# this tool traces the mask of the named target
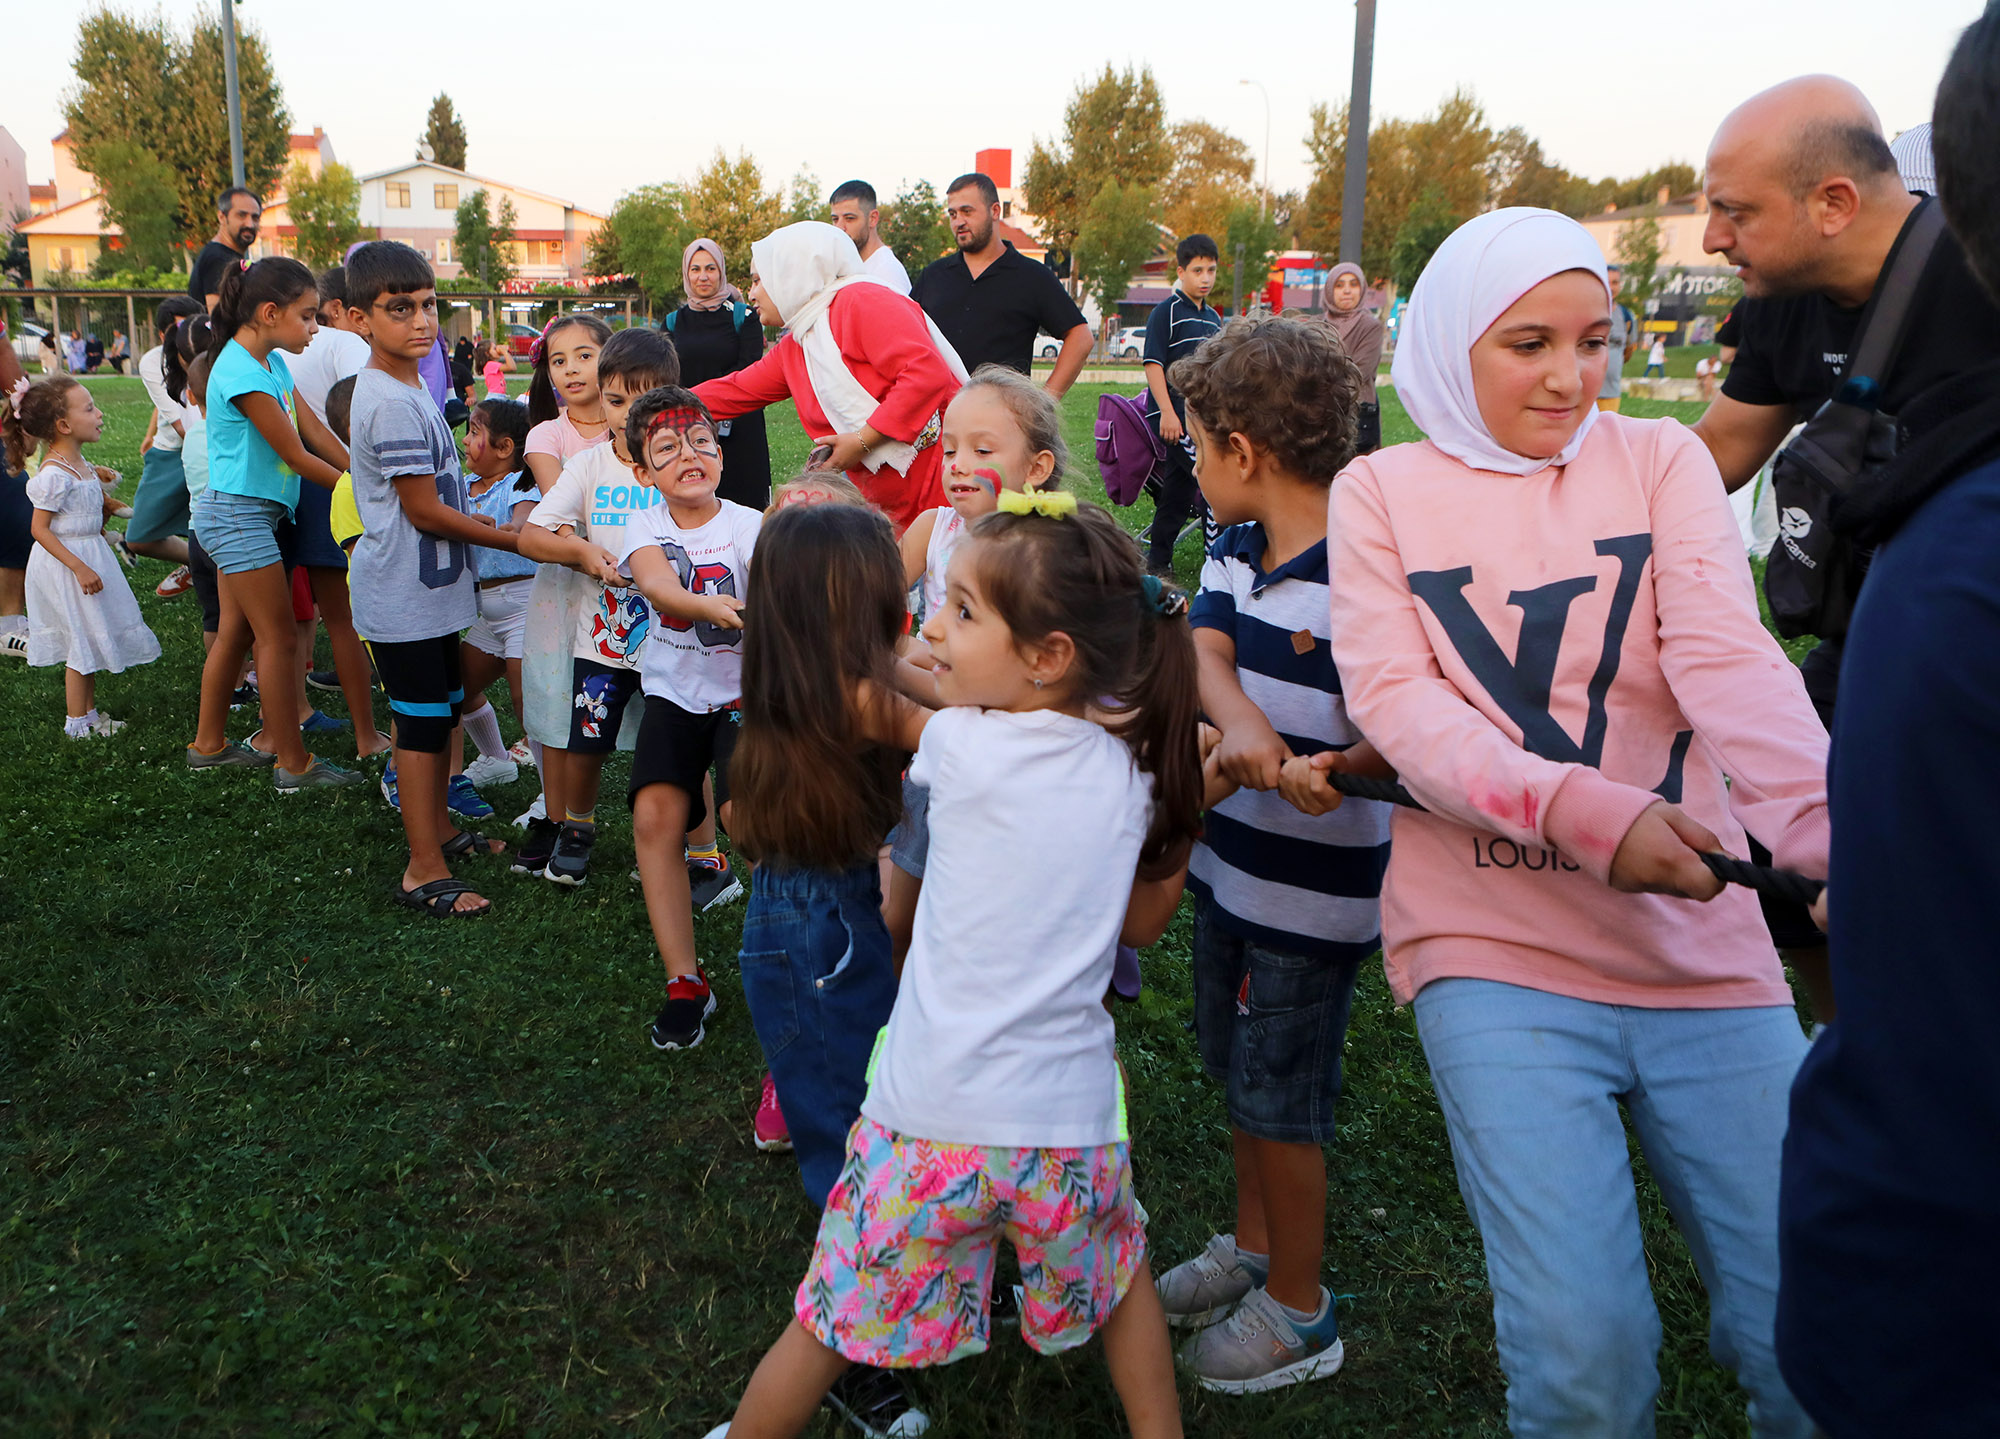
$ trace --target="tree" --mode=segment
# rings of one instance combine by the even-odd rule
[[[1516,125],[1497,135],[1486,167],[1489,191],[1494,207],[1527,206],[1560,210],[1576,178],[1560,167],[1551,164],[1544,158],[1540,143]]]
[[[732,162],[719,147],[708,165],[685,188],[686,215],[692,228],[691,238],[702,236],[715,240],[724,252],[728,271],[746,293],[751,262],[750,245],[784,224],[784,201],[775,191],[766,191],[757,163],[741,150]]]
[[[172,264],[181,233],[177,220],[178,193],[173,170],[148,147],[133,140],[113,140],[93,145],[94,173],[103,189],[103,206],[106,220],[120,227],[119,260],[121,267],[164,269]]]
[[[454,252],[465,275],[476,276],[483,288],[497,288],[514,276],[513,247],[516,215],[510,198],[502,197],[496,216],[492,210],[487,192],[481,187],[460,201],[454,216]]]
[[[1621,229],[1615,245],[1616,258],[1623,267],[1624,278],[1619,299],[1643,321],[1648,301],[1658,293],[1661,285],[1659,266],[1661,251],[1659,222],[1654,218],[1646,217],[1627,222]]]
[[[1247,144],[1204,121],[1189,121],[1174,125],[1168,133],[1175,157],[1173,167],[1162,186],[1162,223],[1178,239],[1194,233],[1206,233],[1220,241],[1232,212],[1243,200],[1257,200],[1254,163]]]
[[[816,176],[809,168],[801,167],[789,183],[783,202],[779,224],[784,225],[814,220],[825,220],[827,212],[822,199],[822,191]]]
[[[303,163],[295,163],[288,173],[285,186],[287,210],[296,234],[296,256],[316,272],[340,262],[349,246],[367,236],[358,216],[360,185],[351,170],[337,162],[326,165],[317,177]]]
[[[218,22],[206,17],[185,37],[171,28],[162,14],[139,18],[102,8],[86,16],[79,26],[74,69],[76,84],[64,99],[64,114],[79,166],[97,178],[111,211],[130,214],[158,206],[157,170],[109,147],[132,143],[146,148],[172,180],[174,194],[165,212],[171,217],[175,239],[198,243],[215,229],[215,196],[232,182],[224,99]],[[289,122],[262,37],[253,27],[242,27],[238,47],[247,185],[261,195],[270,193],[287,160]],[[113,192],[118,184],[141,186],[140,195],[129,199]]]
[[[1256,199],[1239,198],[1228,211],[1217,230],[1211,233],[1221,251],[1215,302],[1219,304],[1225,298],[1233,305],[1239,292],[1236,259],[1238,245],[1242,247],[1243,258],[1240,293],[1246,308],[1254,296],[1267,284],[1273,258],[1281,247],[1281,232],[1276,214],[1261,213]]]
[[[464,170],[466,161],[467,139],[465,129],[452,101],[446,93],[440,91],[431,104],[422,141],[431,148],[433,159],[438,163],[454,169]]]
[[[942,203],[929,180],[919,180],[905,186],[889,204],[883,206],[879,233],[883,241],[912,275],[933,261],[949,253],[954,247],[953,235],[944,215]]]
[[[1115,324],[1118,305],[1124,300],[1132,275],[1159,249],[1160,231],[1154,218],[1155,200],[1151,188],[1139,185],[1123,186],[1114,178],[1105,181],[1089,206],[1075,246],[1076,269],[1089,291],[1097,300],[1107,324]]]
[[[594,275],[628,274],[642,291],[664,308],[677,307],[682,297],[682,257],[686,244],[696,237],[687,215],[684,189],[674,182],[641,187],[622,196],[593,240],[588,267]]]
[[[1096,81],[1080,85],[1066,108],[1062,145],[1035,140],[1020,188],[1027,208],[1041,219],[1044,239],[1058,254],[1074,250],[1096,196],[1108,181],[1118,181],[1122,191],[1134,187],[1150,190],[1165,178],[1175,158],[1167,137],[1163,100],[1150,69],[1115,71],[1108,63]]]
[[[1390,271],[1400,290],[1406,293],[1413,288],[1435,251],[1467,217],[1453,209],[1439,186],[1429,185],[1407,212],[1391,247]]]

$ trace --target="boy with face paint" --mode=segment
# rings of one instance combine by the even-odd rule
[[[674,385],[649,391],[632,405],[625,429],[635,480],[660,492],[660,503],[631,519],[618,566],[644,597],[652,614],[640,661],[641,686],[648,700],[634,756],[629,790],[639,871],[651,925],[667,974],[667,998],[649,1032],[656,1049],[690,1048],[700,1043],[716,1001],[696,957],[688,875],[680,850],[682,836],[704,817],[703,778],[714,765],[717,811],[726,826],[728,815],[727,767],[736,736],[741,685],[742,602],[761,515],[716,495],[722,468],[714,420],[695,393]]]

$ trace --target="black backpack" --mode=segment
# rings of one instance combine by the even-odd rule
[[[1886,378],[1905,337],[1913,301],[1945,223],[1933,199],[1919,209],[1894,260],[1859,324],[1846,374],[1840,386],[1775,459],[1771,480],[1781,528],[1767,558],[1765,590],[1775,625],[1783,636],[1838,640],[1846,634],[1871,552],[1839,529],[1841,501],[1892,464],[1897,450],[1897,419],[1879,408]]]

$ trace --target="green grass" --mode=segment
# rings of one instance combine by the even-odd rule
[[[723,1417],[784,1320],[815,1229],[791,1160],[757,1155],[748,1134],[762,1066],[733,971],[740,907],[697,927],[723,1001],[708,1043],[690,1054],[655,1054],[641,1035],[661,988],[620,815],[606,823],[591,886],[574,893],[474,864],[497,913],[473,923],[428,922],[387,903],[401,864],[399,824],[371,790],[281,800],[250,776],[186,771],[200,653],[194,602],[158,603],[143,562],[135,588],[166,649],[161,662],[102,682],[100,701],[132,727],[111,743],[65,744],[58,672],[0,670],[0,954],[0,1424],[9,1434],[698,1434]],[[1350,1359],[1335,1380],[1244,1400],[1183,1390],[1189,1433],[1199,1435],[1498,1435],[1504,1409],[1479,1246],[1457,1196],[1447,1144],[1413,1027],[1369,966],[1355,1004],[1326,1238]],[[1147,957],[1148,993],[1119,1012],[1140,1183],[1161,1264],[1187,1257],[1231,1216],[1225,1115],[1193,1052],[1185,918]],[[1098,1349],[1046,1362],[1003,1333],[989,1355],[914,1379],[944,1436],[1099,1435],[1120,1430]],[[1687,1252],[1643,1182],[1646,1246],[1666,1327],[1661,1433],[1721,1436],[1748,1432],[1734,1386],[1705,1356],[1705,1304]],[[146,411],[136,380],[92,382],[112,421],[97,457],[134,477]],[[1095,390],[1082,389],[1066,405],[1083,493],[1097,492],[1088,454]],[[780,465],[804,458],[795,420],[771,418]],[[530,780],[492,796],[504,817],[533,797]],[[1411,433],[1391,403],[1388,437]],[[622,757],[605,790],[622,794]]]

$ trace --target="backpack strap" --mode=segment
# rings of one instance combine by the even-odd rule
[[[743,300],[739,299],[732,301],[733,327],[739,333],[743,326],[748,313],[748,307]]]
[[[1941,208],[1934,197],[1923,201],[1862,319],[1844,380],[1871,379],[1880,385],[1898,353],[1907,330],[1910,313],[1929,260],[1945,228]]]
[[[678,308],[668,313],[664,319],[662,327],[666,333],[671,334],[675,332]]]

